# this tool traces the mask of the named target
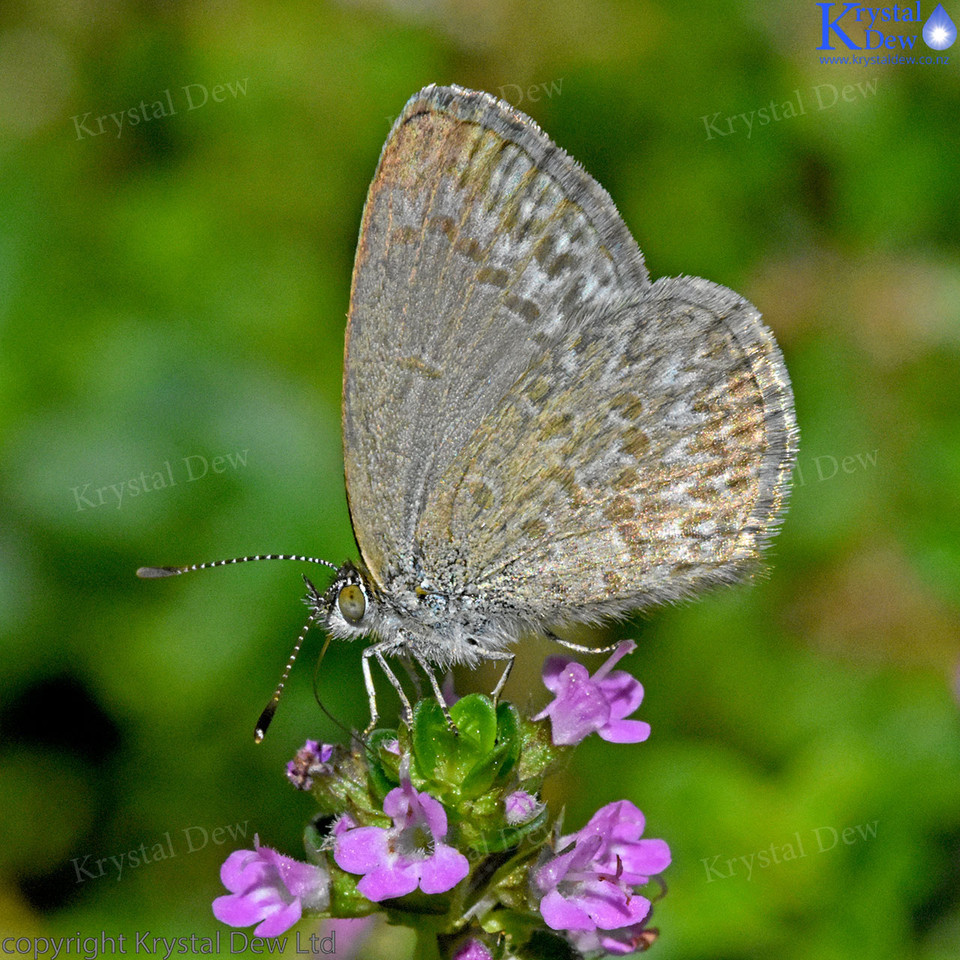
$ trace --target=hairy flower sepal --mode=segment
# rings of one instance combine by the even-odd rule
[[[309,791],[317,802],[319,815],[336,817],[346,810],[358,812],[365,816],[375,816],[381,812],[382,800],[386,793],[399,782],[387,784],[379,796],[373,788],[374,777],[369,758],[364,751],[353,746],[334,745],[329,759],[325,764],[326,772],[314,775]]]
[[[365,745],[365,756],[371,793],[381,802],[389,792],[400,784],[400,770],[401,754],[399,737],[397,730],[378,728],[367,737]]]
[[[416,703],[411,731],[411,742],[415,764],[414,773],[428,783],[437,787],[444,800],[453,803],[477,798],[508,778],[520,755],[521,746],[519,717],[513,705],[502,703],[496,706],[488,696],[472,694],[462,698],[450,707],[450,717],[454,726],[449,725],[438,703],[430,698]]]

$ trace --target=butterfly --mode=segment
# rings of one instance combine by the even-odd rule
[[[373,728],[378,716],[370,663],[376,659],[410,711],[409,701],[385,658],[395,656],[422,667],[440,704],[444,702],[433,669],[497,659],[506,665],[493,695],[505,684],[520,636],[553,633],[567,623],[593,624],[743,577],[754,570],[783,513],[798,439],[790,381],[779,348],[754,306],[726,287],[695,277],[650,279],[640,250],[606,191],[526,115],[487,93],[429,85],[409,100],[383,147],[363,212],[346,331],[342,417],[346,489],[360,560],[338,566],[311,557],[270,556],[326,564],[337,573],[322,593],[307,580],[310,620],[338,639],[373,638],[361,657]],[[166,576],[255,557],[182,567],[140,568],[140,576]],[[257,726],[262,740],[294,657]]]

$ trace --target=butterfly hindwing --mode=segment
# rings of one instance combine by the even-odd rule
[[[796,443],[789,382],[777,347],[754,307],[730,290],[697,278],[658,281],[618,306],[587,311],[579,327],[533,360],[499,405],[482,422],[434,490],[418,530],[430,576],[457,568],[462,582],[494,604],[518,607],[533,621],[592,620],[686,595],[711,582],[735,579],[757,559],[783,502]]]

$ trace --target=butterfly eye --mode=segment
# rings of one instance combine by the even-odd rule
[[[357,584],[351,584],[342,588],[339,592],[337,600],[338,607],[345,620],[349,623],[355,625],[359,624],[363,617],[366,610],[366,600],[363,592]]]

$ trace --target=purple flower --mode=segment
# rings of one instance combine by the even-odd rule
[[[616,930],[570,931],[567,936],[581,954],[624,955],[647,950],[656,939],[658,934],[656,930],[647,928],[646,921]]]
[[[640,840],[645,822],[641,811],[628,801],[620,801],[605,806],[595,814],[584,828],[575,834],[561,838],[557,846],[562,852],[548,860],[533,874],[533,885],[540,898],[540,913],[552,929],[574,931],[616,930],[640,925],[650,910],[650,901],[634,892],[632,887],[646,883],[651,875],[662,871],[670,862],[669,848],[663,840]]]
[[[254,837],[254,850],[235,850],[222,865],[220,875],[230,894],[216,898],[212,905],[215,918],[231,926],[245,926],[258,923],[253,935],[263,937],[278,936],[295,924],[301,917],[303,908],[317,911],[326,909],[329,904],[329,877],[325,869],[289,858],[269,848],[260,846],[259,839]]]
[[[296,788],[303,790],[309,790],[313,783],[313,777],[322,774],[328,774],[332,772],[329,762],[333,756],[333,745],[321,744],[314,740],[307,740],[287,766],[287,777]]]
[[[453,956],[453,960],[492,960],[492,955],[489,950],[481,941],[471,938],[458,946]]]
[[[572,841],[581,842],[597,835],[604,840],[596,861],[600,869],[609,872],[621,870],[623,881],[629,884],[640,885],[647,883],[651,875],[662,872],[671,862],[671,854],[666,842],[659,839],[641,839],[645,824],[644,814],[629,800],[621,800],[606,805],[596,812],[585,826],[575,834],[562,838],[560,845]]]
[[[618,874],[605,874],[595,862],[603,844],[602,837],[594,837],[586,841],[578,843],[546,862],[534,875],[534,884],[541,896],[539,910],[546,924],[554,930],[592,931],[599,927],[603,929],[613,929],[641,922],[649,912],[650,904],[646,898],[634,895]]]
[[[650,725],[644,722],[624,719],[640,705],[643,697],[643,686],[625,671],[612,671],[613,666],[636,646],[632,641],[624,641],[591,678],[585,666],[563,657],[548,657],[544,664],[543,680],[548,689],[555,694],[555,699],[533,719],[540,720],[549,716],[552,723],[552,740],[555,745],[576,745],[594,731],[609,742],[632,743],[644,741],[650,735]]]
[[[506,822],[510,825],[514,826],[524,823],[534,818],[543,809],[543,805],[537,801],[536,797],[522,790],[517,790],[506,797],[504,801]]]
[[[342,817],[334,829],[334,860],[344,871],[365,874],[356,887],[368,900],[375,901],[404,896],[417,888],[428,894],[443,893],[455,887],[469,872],[469,863],[464,855],[442,841],[448,832],[447,816],[442,805],[427,793],[418,793],[404,776],[400,786],[390,791],[384,799],[384,812],[394,820],[392,827],[357,826],[347,817]]]
[[[441,684],[441,690],[445,702],[448,708],[459,701],[460,697],[456,692],[454,685],[454,679],[452,671],[448,671],[445,676]]]

